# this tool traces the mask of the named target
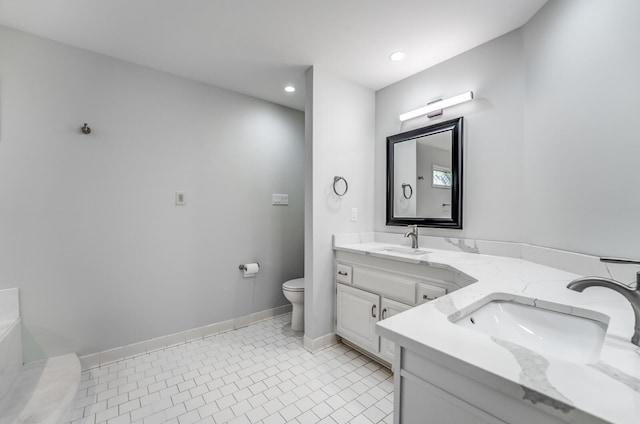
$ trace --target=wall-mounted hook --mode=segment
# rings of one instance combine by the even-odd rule
[[[82,134],[90,134],[91,132],[91,128],[87,126],[89,125],[86,123],[85,122],[83,127],[81,127]]]

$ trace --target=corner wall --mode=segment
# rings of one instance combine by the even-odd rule
[[[463,230],[420,228],[420,234],[424,235],[508,241],[519,241],[522,237],[521,215],[522,211],[522,144],[525,79],[521,32],[515,31],[476,48],[376,92],[375,170],[376,231],[405,232],[405,227],[386,226],[386,137],[464,115],[464,147]],[[402,113],[424,106],[431,99],[450,97],[473,89],[476,96],[474,101],[445,110],[443,115],[432,120],[424,116],[401,123],[398,116]]]
[[[527,84],[525,113],[524,164],[526,195],[524,204],[525,242],[533,244],[601,256],[618,256],[640,259],[640,194],[640,142],[636,127],[640,110],[640,25],[640,2],[633,0],[606,1],[590,0],[549,1],[524,28],[524,44],[527,61]]]
[[[464,230],[421,229],[421,234],[438,236],[520,242],[599,256],[640,257],[640,219],[639,172],[640,144],[634,127],[640,107],[639,75],[640,71],[640,27],[636,22],[640,12],[640,3],[634,0],[607,2],[596,0],[565,0],[549,2],[523,27],[376,92],[376,231],[401,232],[401,227],[385,227],[386,160],[385,137],[457,116],[465,116],[464,195]],[[397,115],[421,106],[431,99],[450,96],[474,89],[476,100],[447,110],[440,119],[417,118],[401,124]]]
[[[288,304],[280,289],[283,281],[303,274],[303,216],[304,114],[291,109],[5,28],[0,26],[0,288],[19,287],[24,331],[25,360],[31,361],[72,351],[83,355]],[[259,260],[262,269],[255,279],[243,279],[237,264]],[[271,206],[271,193],[289,193],[289,206]],[[174,206],[174,192],[185,191],[187,206]],[[91,135],[82,135],[78,129],[86,121],[92,129]]]
[[[335,300],[333,234],[367,232],[373,227],[374,211],[373,191],[374,157],[374,119],[375,99],[373,91],[361,87],[314,66],[306,72],[306,127],[305,231],[305,336],[313,340],[334,332]],[[348,192],[343,197],[335,196],[332,187],[334,176],[343,176],[349,183]],[[358,216],[356,223],[350,220],[351,208],[357,208]]]

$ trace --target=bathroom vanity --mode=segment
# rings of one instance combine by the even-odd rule
[[[402,235],[336,236],[334,244],[336,255],[337,335],[368,353],[394,365],[394,423],[422,423],[426,414],[432,423],[638,423],[640,415],[640,353],[630,340],[633,330],[633,315],[629,303],[614,291],[596,288],[579,293],[566,289],[566,285],[580,275],[521,259],[546,257],[548,263],[556,260],[589,262],[584,255],[571,259],[565,251],[554,259],[548,249],[506,244],[494,244],[493,255],[481,254],[477,244],[469,246],[460,241],[440,240],[450,248],[422,242],[422,253],[401,245]]]
[[[381,249],[379,257],[339,249],[336,253],[336,333],[349,343],[382,361],[389,364],[393,363],[394,351],[393,343],[386,339],[377,335],[375,329],[377,323],[415,306],[435,299],[472,282],[449,270],[394,260],[393,255],[419,255],[423,250],[398,247],[395,251]]]

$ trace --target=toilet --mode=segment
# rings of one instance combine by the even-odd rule
[[[304,331],[304,277],[287,281],[282,286],[284,296],[292,305],[291,329],[294,331]]]

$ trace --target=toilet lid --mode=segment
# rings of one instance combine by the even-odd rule
[[[299,279],[295,279],[287,281],[283,284],[283,288],[284,290],[293,291],[303,291],[304,289],[304,278],[297,278]]]

